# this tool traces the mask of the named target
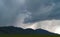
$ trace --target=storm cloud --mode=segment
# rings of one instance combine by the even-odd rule
[[[34,22],[46,20],[50,20],[55,19],[59,20],[60,18],[60,8],[59,10],[60,7],[59,2],[60,4],[59,0],[30,0],[28,4],[27,2],[27,10],[31,12],[32,13],[31,16],[32,16],[30,20],[24,22],[32,22],[30,23]],[[26,18],[25,20],[27,20]],[[57,1],[57,2],[56,3],[56,1]]]
[[[22,14],[22,12],[24,9],[23,2],[24,4],[23,0],[22,1],[20,0],[0,0],[0,26],[6,26],[11,25],[9,26],[13,25],[14,21],[16,21],[17,16],[20,14]]]
[[[29,28],[36,29],[40,28],[53,32],[54,28],[58,25],[56,24],[58,24],[59,27],[60,23],[60,0],[0,0],[0,26],[13,26],[25,28]],[[51,23],[54,22],[53,24]],[[53,25],[54,27],[53,29]],[[52,28],[52,31],[51,29]]]

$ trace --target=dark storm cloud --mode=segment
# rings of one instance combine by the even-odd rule
[[[25,19],[25,22],[31,22],[31,23],[34,22],[46,20],[50,20],[55,19],[59,20],[60,18],[60,0],[28,0],[27,5],[28,3],[27,7],[28,11],[32,12],[31,13],[31,17],[32,15],[31,19]],[[26,20],[27,20],[28,21],[26,21]]]
[[[60,19],[60,0],[0,0],[0,26],[5,26],[14,25],[14,24],[17,20],[24,20],[25,24],[26,23],[30,22],[31,23],[39,21],[47,20],[56,19]],[[25,3],[23,2],[26,1]],[[22,23],[23,23],[24,22],[22,22]],[[20,22],[21,22],[21,21],[20,21]]]

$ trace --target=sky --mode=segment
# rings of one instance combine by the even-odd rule
[[[0,0],[0,26],[12,26],[24,28],[24,29],[29,28],[36,29],[40,29],[40,28],[48,31],[60,34],[60,0]]]

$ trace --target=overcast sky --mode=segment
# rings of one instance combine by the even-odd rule
[[[29,28],[29,27],[34,29],[39,28],[47,29],[48,31],[52,31],[54,28],[51,30],[50,30],[53,25],[55,27],[60,25],[60,0],[0,0],[0,26],[13,26],[25,28]],[[55,22],[52,24],[50,23]],[[47,26],[47,27],[46,28],[46,26]],[[51,28],[48,28],[49,27]]]

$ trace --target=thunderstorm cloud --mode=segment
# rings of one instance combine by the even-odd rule
[[[24,29],[28,28],[37,29],[41,28],[46,30],[52,32],[60,34],[60,0],[0,0],[0,26],[12,26],[24,28]]]

